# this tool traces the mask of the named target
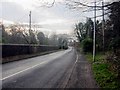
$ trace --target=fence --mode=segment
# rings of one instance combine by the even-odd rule
[[[27,55],[25,54],[29,55],[27,54],[32,54],[44,52],[56,50],[60,49],[59,48],[58,46],[42,45],[32,45],[18,44],[2,44],[1,46],[0,44],[0,49],[2,46],[2,58],[10,57],[12,56],[23,55]]]

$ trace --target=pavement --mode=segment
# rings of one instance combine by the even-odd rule
[[[86,59],[84,55],[79,52],[78,53],[78,59],[76,65],[75,65],[71,75],[68,81],[68,83],[66,87],[67,88],[82,88],[91,89],[92,90],[94,88],[98,90],[99,88],[100,90],[100,88],[95,79],[94,80],[94,76],[92,70],[91,65]]]
[[[2,78],[0,78],[0,79],[2,82],[2,87],[3,89],[8,88],[98,88],[98,86],[96,82],[93,77],[93,72],[92,74],[91,66],[86,60],[83,56],[83,55],[78,52],[72,47],[68,48],[70,49],[60,51],[45,55],[31,58],[13,62],[3,64],[2,67]]]

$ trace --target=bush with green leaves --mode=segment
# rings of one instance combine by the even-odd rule
[[[82,47],[84,52],[92,52],[93,48],[93,43],[92,39],[88,38],[87,38],[83,40],[82,43]]]

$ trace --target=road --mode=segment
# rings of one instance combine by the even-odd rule
[[[76,60],[77,54],[76,55],[76,50],[73,48],[68,48],[70,49],[60,51],[45,55],[36,57],[23,60],[19,61],[12,62],[4,64],[3,63],[2,70],[2,78],[0,80],[2,80],[2,87],[5,88],[61,88],[65,87],[66,84],[72,70],[72,68]]]

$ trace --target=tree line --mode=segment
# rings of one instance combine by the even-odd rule
[[[105,32],[104,38],[105,42],[104,47],[105,51],[104,52],[107,57],[106,58],[107,62],[113,63],[112,64],[114,71],[118,73],[118,78],[120,81],[120,1],[116,1],[112,3],[108,6],[107,7],[109,13],[110,11],[110,14],[109,14],[107,19],[105,19],[104,28],[104,34]],[[75,25],[75,33],[79,41],[80,42],[84,52],[88,52],[92,53],[93,47],[93,31],[94,27],[93,20],[91,18],[87,18],[85,23],[81,22],[79,22],[79,23]],[[96,53],[103,52],[103,36],[102,25],[102,21],[97,20],[96,23]]]
[[[58,34],[58,35],[54,33],[51,35],[49,37],[42,32],[40,32],[36,30],[37,31],[33,30],[29,30],[25,29],[20,26],[16,24],[12,25],[10,25],[8,29],[4,27],[6,26],[2,25],[2,43],[5,44],[30,44],[45,45],[54,45],[61,46],[65,44],[67,45],[68,41],[68,37],[67,39],[68,35],[66,34]]]

